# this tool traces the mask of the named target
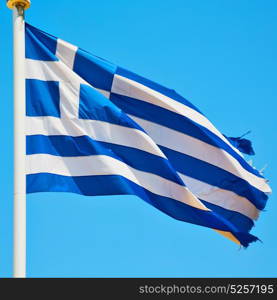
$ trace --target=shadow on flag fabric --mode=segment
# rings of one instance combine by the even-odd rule
[[[89,196],[122,194],[136,195],[153,206],[176,219],[214,229],[235,242],[245,247],[258,239],[249,233],[259,215],[260,211],[264,209],[270,189],[262,175],[246,162],[239,150],[192,104],[174,91],[113,64],[86,51],[48,34],[26,23],[26,109],[27,169],[27,193],[42,192],[71,192]]]

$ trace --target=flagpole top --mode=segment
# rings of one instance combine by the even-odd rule
[[[31,3],[31,1],[29,0],[7,0],[7,7],[11,9],[14,9],[16,7],[20,7],[24,9],[25,10],[26,10],[30,7]]]

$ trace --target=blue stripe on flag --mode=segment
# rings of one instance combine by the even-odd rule
[[[213,186],[216,186],[223,189],[231,191],[241,196],[246,198],[256,206],[260,210],[264,209],[268,196],[248,183],[247,181],[213,165],[207,163],[198,159],[192,157],[165,147],[160,146],[160,148],[169,160],[173,166],[178,171],[183,174],[196,179],[207,183]]]
[[[60,103],[59,82],[53,81],[44,81],[33,79],[26,79],[26,112],[27,116],[49,116],[60,117],[60,109],[59,105]]]
[[[25,54],[26,58],[31,59],[37,60],[52,61],[56,61],[58,60],[56,56],[55,56],[57,45],[57,38],[50,35],[34,27],[27,23],[25,23],[26,29],[26,35],[25,39],[26,49]]]
[[[127,78],[137,82],[158,92],[175,100],[191,108],[200,113],[201,113],[195,106],[186,99],[177,93],[172,89],[170,89],[150,80],[132,72],[117,66],[116,73],[116,74]]]
[[[130,114],[143,119],[154,122],[161,125],[180,132],[186,134],[202,141],[218,148],[223,149],[235,158],[240,164],[243,168],[259,177],[263,177],[258,171],[254,169],[239,155],[228,145],[221,139],[216,135],[210,131],[206,128],[200,125],[185,117],[163,108],[143,101],[128,97],[112,93],[110,94],[110,100],[128,114]]]
[[[117,67],[113,64],[96,56],[92,55],[84,50],[78,48],[75,58],[73,70],[75,72],[93,86],[93,87],[105,90],[110,91],[112,86],[113,78],[116,68]]]
[[[220,215],[225,219],[229,221],[237,227],[240,231],[244,232],[248,232],[253,228],[254,224],[253,220],[246,216],[238,212],[231,210],[226,209],[219,206],[203,200],[200,201],[207,207],[213,211]]]
[[[145,131],[129,117],[118,107],[115,105],[101,93],[95,89],[87,85],[81,84],[80,89],[79,114],[79,119],[87,119],[105,121],[110,123],[127,127],[134,128]]]
[[[124,162],[128,165],[139,170],[155,174],[182,185],[184,185],[182,181],[176,173],[176,172],[169,163],[167,159],[148,153],[144,151],[120,145],[109,143],[96,141],[87,136],[74,137],[68,136],[54,136],[32,135],[26,137],[27,145],[27,155],[43,153],[58,156],[77,156],[100,155],[106,155]]]
[[[250,242],[257,240],[257,238],[246,232],[240,232],[230,223],[211,211],[200,210],[173,199],[157,195],[145,190],[136,184],[121,176],[115,175],[89,176],[79,176],[71,177],[45,173],[35,174],[27,175],[27,193],[44,192],[72,192],[84,195],[92,196],[103,195],[135,195],[167,214],[176,219],[179,220],[220,230],[225,231],[231,231],[236,236],[243,246],[247,247]]]

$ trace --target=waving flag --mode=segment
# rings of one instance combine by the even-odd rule
[[[136,195],[153,206],[176,219],[212,228],[245,247],[257,238],[249,233],[261,211],[265,206],[270,189],[262,175],[246,162],[239,150],[192,104],[174,91],[124,69],[44,32],[26,23],[26,80],[27,192],[71,192],[86,195],[104,195],[127,194]]]

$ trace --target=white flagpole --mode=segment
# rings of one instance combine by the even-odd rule
[[[26,178],[25,163],[26,149],[25,126],[25,35],[24,12],[30,5],[30,1],[22,0],[7,0],[7,6],[13,10],[13,45],[14,49],[13,53],[14,65],[14,143],[14,218],[13,228],[14,238],[13,271],[13,276],[17,278],[22,278],[26,277]]]

